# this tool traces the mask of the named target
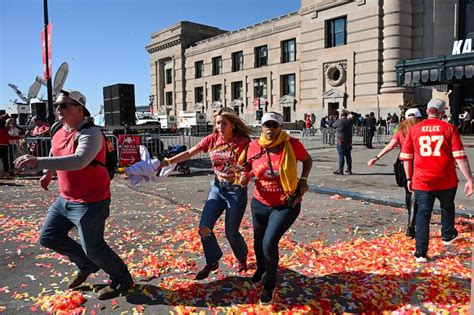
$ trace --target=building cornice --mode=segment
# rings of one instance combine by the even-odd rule
[[[241,43],[257,38],[267,36],[289,30],[299,28],[301,27],[301,20],[299,20],[282,25],[276,25],[271,28],[265,28],[255,33],[255,27],[265,25],[261,23],[249,27],[226,33],[198,42],[196,46],[190,47],[186,49],[185,56],[188,57],[200,54],[217,49]],[[264,22],[266,27],[268,25]],[[251,34],[250,31],[254,31]]]
[[[181,44],[181,34],[180,36],[179,34],[175,36],[159,42],[151,44],[145,47],[148,53],[152,54],[172,47],[177,46]]]

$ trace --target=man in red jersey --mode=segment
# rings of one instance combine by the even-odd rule
[[[473,179],[468,159],[466,154],[458,131],[456,127],[441,120],[445,110],[445,101],[433,99],[428,104],[427,109],[428,119],[412,127],[407,134],[400,157],[404,162],[404,167],[407,178],[407,184],[410,191],[414,190],[419,209],[416,218],[416,250],[414,255],[417,262],[427,262],[427,254],[429,242],[429,227],[434,203],[436,198],[440,201],[443,245],[451,245],[458,236],[458,231],[454,228],[455,214],[454,200],[458,184],[458,180],[455,167],[455,160],[467,182],[464,188],[465,195],[470,196],[473,192]]]
[[[51,140],[52,146],[50,157],[36,157],[29,155],[23,155],[14,162],[17,168],[28,166],[40,169],[45,169],[44,175],[40,180],[41,186],[47,191],[51,178],[51,174],[54,170],[57,174],[60,195],[50,207],[42,226],[39,237],[40,244],[68,257],[78,268],[78,272],[67,286],[72,289],[77,287],[84,283],[90,274],[102,269],[110,276],[111,283],[98,292],[98,298],[102,300],[115,297],[132,287],[133,281],[127,267],[120,257],[108,246],[104,239],[105,222],[110,213],[110,181],[108,171],[104,165],[106,161],[106,143],[99,127],[90,124],[89,120],[90,114],[86,107],[86,97],[78,91],[61,91],[54,105],[60,123],[56,123],[52,128],[55,132]],[[67,235],[73,227],[77,228],[80,240],[80,244]]]

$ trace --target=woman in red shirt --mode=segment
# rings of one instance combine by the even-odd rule
[[[240,172],[245,159],[245,155],[250,139],[251,130],[238,116],[234,111],[228,108],[223,108],[214,114],[214,132],[204,138],[194,147],[169,159],[163,161],[162,166],[185,161],[200,152],[208,152],[210,157],[215,176],[206,202],[202,213],[199,225],[199,231],[206,261],[205,267],[197,273],[195,279],[199,280],[207,278],[211,272],[218,269],[220,259],[223,255],[213,231],[214,225],[225,209],[226,210],[225,225],[226,236],[239,263],[239,271],[245,271],[247,267],[247,259],[248,249],[239,229],[247,203],[247,187],[240,186]]]
[[[8,174],[10,171],[11,161],[9,161],[9,148],[10,140],[16,140],[21,138],[18,136],[12,136],[9,134],[4,120],[0,118],[0,157],[2,161],[3,167],[4,176],[8,176]]]
[[[279,256],[278,243],[285,232],[289,229],[300,213],[302,196],[308,189],[307,179],[312,166],[312,160],[304,147],[299,140],[290,137],[283,129],[283,118],[279,113],[270,112],[263,115],[262,120],[262,133],[259,139],[250,143],[247,155],[249,177],[242,176],[243,184],[246,184],[250,176],[255,176],[256,180],[251,206],[254,230],[254,247],[257,263],[257,269],[251,280],[255,282],[260,282],[266,273],[264,288],[261,294],[260,301],[264,305],[272,302],[276,284]],[[303,165],[300,179],[297,176],[297,161],[301,161]]]
[[[398,146],[401,148],[409,129],[413,126],[417,124],[422,121],[422,117],[420,111],[416,108],[410,108],[405,113],[405,120],[400,123],[398,132],[394,134],[394,135],[390,143],[377,154],[374,158],[370,159],[367,163],[369,167],[373,166],[378,160]],[[414,201],[414,195],[408,190],[406,179],[402,181],[406,192],[405,197],[406,206],[408,211],[408,223],[406,231],[406,235],[411,238],[415,238],[415,219],[418,205]],[[399,167],[403,168],[403,162],[397,159],[396,163],[400,163]],[[413,208],[411,205],[413,196]],[[404,171],[400,172],[404,175]]]

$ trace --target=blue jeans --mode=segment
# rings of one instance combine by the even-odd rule
[[[277,278],[277,271],[279,259],[279,250],[278,245],[280,240],[284,234],[292,225],[300,213],[301,204],[298,204],[295,208],[291,209],[285,206],[273,207],[264,204],[254,198],[252,198],[251,205],[254,234],[254,248],[257,264],[257,268],[266,271],[265,286],[275,287]]]
[[[212,264],[216,262],[221,258],[223,254],[220,248],[215,235],[212,231],[216,222],[225,209],[226,210],[225,225],[225,234],[237,259],[240,261],[247,259],[248,250],[247,245],[239,230],[240,226],[247,204],[247,188],[233,185],[227,182],[219,182],[216,178],[212,184],[208,197],[203,210],[199,225],[200,229],[204,227],[211,229],[210,233],[204,236],[201,235],[201,240],[207,264]]]
[[[341,143],[337,143],[337,150],[339,157],[339,166],[338,171],[343,172],[344,164],[344,158],[346,159],[347,163],[347,169],[352,172],[352,166],[351,149],[351,145],[348,143],[343,143],[345,142]]]
[[[95,272],[100,268],[110,275],[111,286],[116,287],[119,285],[127,285],[131,283],[132,279],[127,267],[120,257],[108,246],[104,239],[104,233],[105,221],[109,215],[110,199],[94,203],[85,203],[71,202],[59,196],[56,201],[51,205],[49,209],[40,232],[39,240],[40,244],[57,252],[68,257],[72,262],[76,264],[81,273],[90,273]],[[76,227],[80,238],[80,244],[67,235],[73,227]]]
[[[428,250],[430,225],[431,215],[436,197],[440,202],[442,231],[441,229],[442,239],[448,239],[453,236],[456,232],[454,225],[455,219],[455,208],[454,201],[457,187],[451,189],[435,191],[426,191],[416,190],[415,193],[416,201],[418,205],[418,211],[416,217],[416,251],[420,253],[426,254]]]

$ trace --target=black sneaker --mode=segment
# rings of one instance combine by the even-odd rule
[[[266,270],[257,268],[257,269],[254,274],[251,278],[251,282],[253,283],[257,283],[261,281],[264,277],[265,273],[265,271]]]
[[[428,262],[428,261],[426,253],[416,252],[414,254],[415,259],[417,263],[424,263]]]
[[[412,239],[414,239],[416,235],[415,228],[416,227],[412,227],[408,226],[406,230],[406,231],[405,235]]]
[[[336,175],[344,175],[343,171],[341,171],[337,170],[339,171],[334,171],[333,174]]]
[[[275,292],[275,287],[264,286],[263,290],[261,294],[260,301],[261,304],[269,304],[273,303]]]
[[[98,291],[98,299],[101,300],[106,300],[117,297],[129,290],[133,285],[133,281],[132,283],[121,284],[116,287],[110,286],[112,285],[107,285],[107,286]]]
[[[84,283],[87,279],[90,274],[96,272],[100,269],[98,268],[94,270],[88,273],[89,272],[84,273],[79,271],[79,272],[75,274],[71,281],[68,285],[68,288],[71,289],[75,288]]]
[[[455,234],[449,238],[447,239],[443,239],[442,242],[444,245],[452,245],[455,240],[459,237],[459,234],[457,230],[456,230]]]
[[[352,175],[353,174],[351,170],[347,169],[346,172],[348,175]]]

